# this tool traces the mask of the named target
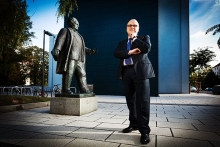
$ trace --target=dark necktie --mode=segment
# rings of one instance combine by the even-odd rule
[[[132,58],[130,57],[126,58],[125,59],[125,64],[127,65],[131,65],[132,63]],[[132,40],[134,39],[130,38],[129,39],[129,40],[127,44],[127,50],[130,50],[131,48]]]

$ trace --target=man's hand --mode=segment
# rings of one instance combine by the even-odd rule
[[[52,55],[55,61],[58,61],[59,55],[59,50],[57,49],[53,49],[51,52]]]
[[[90,49],[86,47],[86,53],[89,54],[95,54],[99,51],[98,50],[92,49]]]
[[[131,55],[140,54],[141,52],[139,48],[134,48],[136,49],[133,49],[129,51],[129,55]]]
[[[59,50],[58,49],[54,49],[54,53],[55,55],[59,55]]]

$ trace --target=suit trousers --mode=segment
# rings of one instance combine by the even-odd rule
[[[130,126],[134,127],[138,127],[140,133],[143,134],[149,134],[150,132],[149,122],[150,112],[150,88],[149,79],[140,79],[135,71],[133,66],[125,66],[123,72],[122,80],[123,80],[125,96],[126,98],[127,106],[129,110],[129,116]]]
[[[75,76],[79,87],[80,93],[84,93],[89,90],[87,84],[86,77],[85,64],[83,62],[74,60],[69,60],[67,69],[66,73],[63,74],[62,80],[63,90],[70,90],[70,87],[72,80],[74,74]]]

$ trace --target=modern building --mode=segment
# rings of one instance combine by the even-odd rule
[[[114,51],[120,41],[127,38],[126,29],[126,25],[129,20],[133,18],[137,19],[140,25],[139,35],[149,35],[151,39],[152,47],[149,57],[153,65],[156,76],[155,78],[150,79],[151,89],[151,96],[158,96],[159,93],[189,93],[189,0],[107,0],[97,0],[95,1],[85,0],[78,1],[79,10],[73,11],[72,16],[76,17],[79,22],[79,32],[84,38],[86,46],[93,49],[97,49],[98,53],[94,55],[87,55],[86,60],[87,80],[89,84],[93,84],[95,93],[102,95],[124,95],[122,80],[116,80],[116,76],[119,60],[114,57]],[[49,86],[53,87],[54,84],[61,84],[61,75],[55,74],[56,63],[50,54],[49,77]],[[50,51],[53,47],[54,40],[51,36],[50,45]],[[71,86],[77,86],[74,78]],[[64,27],[68,26],[64,21]]]
[[[212,70],[215,74],[217,76],[220,78],[220,63],[219,63],[213,67]]]

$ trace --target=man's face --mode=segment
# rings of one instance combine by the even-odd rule
[[[71,21],[72,25],[73,28],[77,30],[78,30],[79,26],[79,24],[77,20],[78,19],[73,18]]]
[[[129,21],[127,25],[127,30],[126,28],[129,37],[133,37],[138,35],[137,34],[139,31],[139,23],[134,19],[133,19]]]

